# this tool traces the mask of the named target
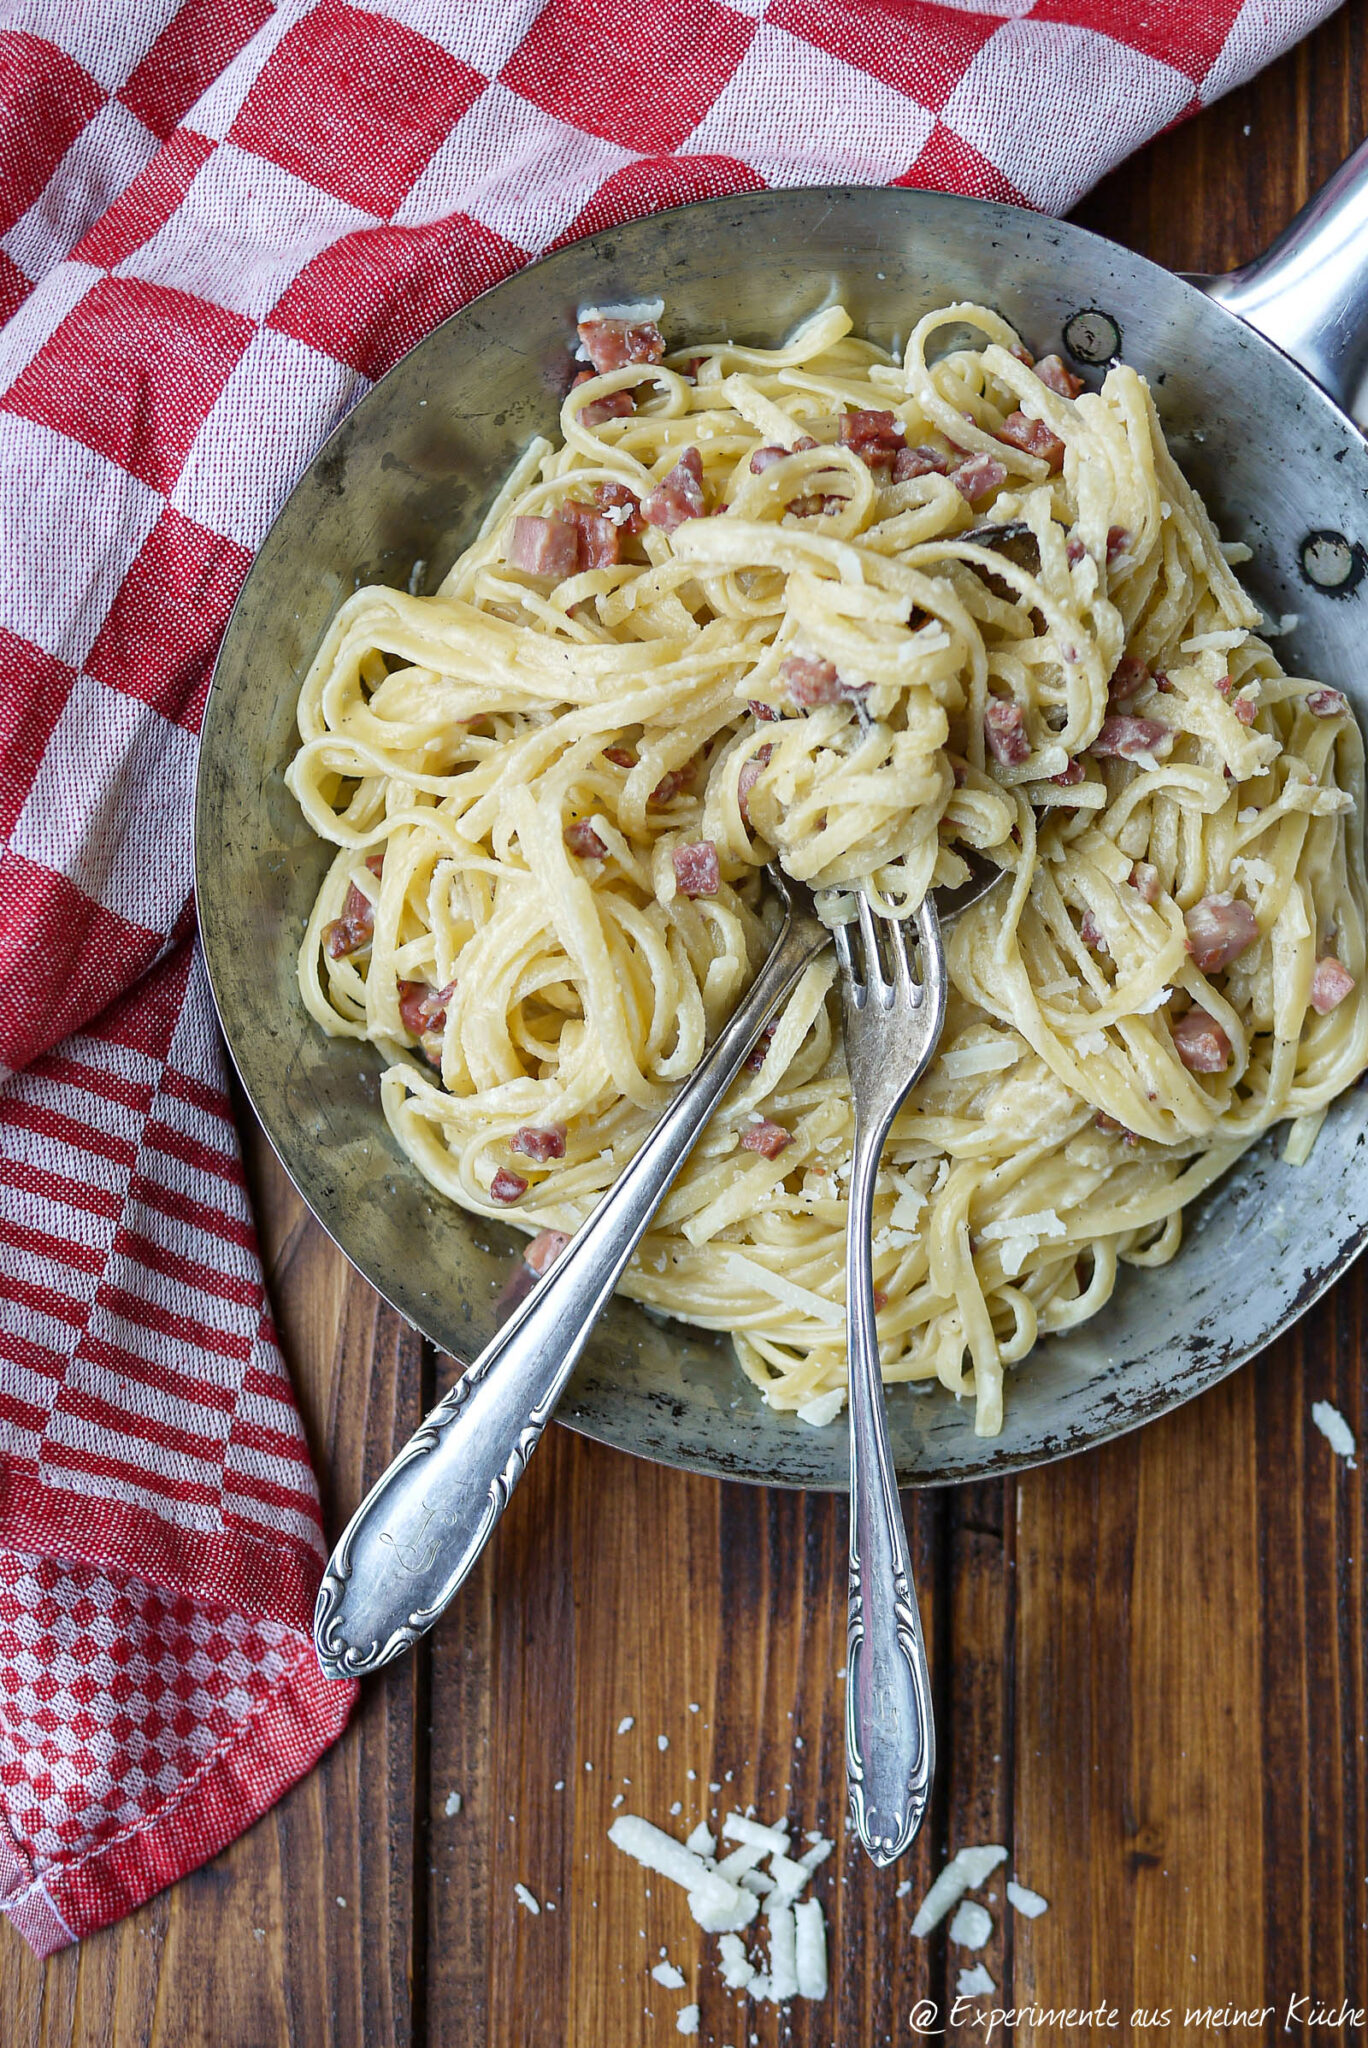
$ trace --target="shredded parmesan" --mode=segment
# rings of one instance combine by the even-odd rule
[[[686,1981],[684,1973],[675,1965],[666,1960],[656,1963],[650,1974],[654,1980],[665,1988],[676,1989],[683,1988]]]
[[[835,1421],[845,1403],[846,1393],[845,1387],[838,1387],[812,1397],[797,1408],[796,1413],[799,1419],[813,1427],[825,1427]]]
[[[982,1964],[977,1964],[969,1968],[961,1970],[957,1979],[956,1992],[962,1997],[969,1997],[977,1995],[994,1996],[996,1989],[995,1982]]]
[[[827,1996],[828,1979],[825,1924],[820,1901],[813,1899],[796,1902],[793,1908],[795,1927],[795,1955],[798,1995],[808,2000],[821,2000]]]
[[[526,1886],[519,1882],[514,1885],[515,1896],[532,1915],[540,1916],[541,1908],[535,1897]]]

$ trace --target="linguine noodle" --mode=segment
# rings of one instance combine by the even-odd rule
[[[382,1107],[398,1142],[430,1182],[469,1211],[572,1234],[623,1168],[760,966],[779,916],[761,871],[770,859],[818,892],[866,888],[878,909],[908,916],[931,886],[961,881],[970,848],[1006,873],[946,934],[952,991],[940,1054],[896,1120],[879,1175],[873,1246],[883,1375],[972,1395],[980,1434],[1001,1427],[1004,1370],[1108,1301],[1119,1261],[1157,1266],[1179,1249],[1183,1208],[1274,1122],[1289,1119],[1288,1156],[1305,1160],[1328,1103],[1368,1066],[1361,736],[1340,693],[1282,672],[1204,508],[1168,453],[1147,384],[1122,364],[1088,392],[1054,358],[1036,367],[996,313],[958,305],[921,320],[898,363],[828,309],[777,350],[697,343],[666,354],[650,322],[606,324],[647,342],[565,398],[559,446],[533,444],[434,597],[366,587],[341,606],[304,683],[290,785],[314,830],[337,848],[300,951],[302,999],[326,1032],[371,1040],[386,1055]],[[827,1419],[844,1384],[844,1239],[852,1118],[830,954],[810,966],[676,1182],[620,1284],[641,1303],[732,1336],[741,1366],[774,1406]],[[538,1237],[538,1269],[561,1240]]]

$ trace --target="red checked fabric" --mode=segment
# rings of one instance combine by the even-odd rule
[[[767,185],[847,181],[935,186],[1060,210],[1141,141],[1243,79],[1331,10],[1332,0],[983,0],[282,0],[0,0],[0,1174],[0,1903],[39,1954],[106,1924],[213,1853],[260,1814],[339,1732],[352,1694],[318,1675],[308,1625],[323,1551],[316,1485],[267,1307],[205,980],[192,943],[190,815],[197,732],[216,644],[251,557],[296,475],[336,420],[431,325],[548,246],[667,204]]]

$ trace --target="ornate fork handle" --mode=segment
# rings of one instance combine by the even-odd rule
[[[315,1642],[320,1665],[330,1677],[368,1673],[399,1655],[432,1625],[454,1595],[483,1549],[571,1375],[590,1331],[675,1176],[771,1015],[831,936],[813,915],[792,913],[751,990],[627,1167],[543,1281],[430,1414],[353,1515],[330,1560],[315,1606]]]

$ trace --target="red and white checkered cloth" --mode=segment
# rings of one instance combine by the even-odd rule
[[[0,0],[0,1070],[0,1903],[39,1954],[111,1921],[230,1841],[307,1768],[340,1729],[353,1695],[317,1673],[309,1619],[324,1546],[311,1464],[267,1308],[207,988],[191,939],[191,795],[198,727],[214,650],[249,561],[301,466],[348,407],[435,322],[548,246],[664,205],[767,185],[843,181],[945,187],[1060,211],[1142,140],[1243,79],[1330,11],[1335,0],[940,0],[136,0]]]

